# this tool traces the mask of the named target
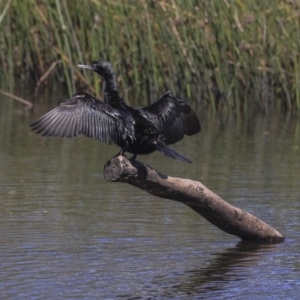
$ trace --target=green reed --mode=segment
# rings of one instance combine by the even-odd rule
[[[13,0],[7,3],[0,1],[0,64],[2,72],[15,77],[15,85],[30,78],[42,82],[60,82],[72,93],[79,87],[87,86],[99,96],[101,92],[98,77],[90,72],[80,70],[75,66],[79,63],[87,63],[99,59],[111,61],[118,72],[118,77],[124,97],[131,103],[143,105],[158,97],[169,88],[179,97],[189,98],[198,103],[209,106],[215,111],[221,108],[227,111],[244,111],[252,107],[257,107],[262,110],[268,110],[275,106],[283,110],[288,109],[300,110],[300,100],[299,63],[300,55],[299,22],[300,6],[297,1],[275,0],[271,2],[251,0],[214,0],[210,1],[172,0],[168,1],[158,0],[87,0],[83,1],[69,0]]]

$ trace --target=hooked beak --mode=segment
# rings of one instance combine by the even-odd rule
[[[90,69],[88,70],[92,70],[94,69],[90,66],[92,65],[85,65],[79,64],[77,65],[79,68]]]

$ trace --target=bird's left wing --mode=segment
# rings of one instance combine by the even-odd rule
[[[30,125],[33,131],[44,136],[76,137],[82,134],[88,137],[94,138],[110,144],[114,143],[118,144],[119,141],[126,138],[128,134],[127,129],[119,112],[108,104],[102,102],[85,93],[72,95],[73,97],[62,103],[60,105],[43,116],[38,120]]]

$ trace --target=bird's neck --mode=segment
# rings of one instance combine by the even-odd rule
[[[105,81],[104,100],[105,102],[110,104],[114,106],[124,101],[122,99],[119,95],[118,90],[118,85],[115,73],[105,77]]]
[[[118,86],[117,79],[115,74],[112,74],[105,76],[105,92],[107,93],[111,93],[115,92],[118,93]]]

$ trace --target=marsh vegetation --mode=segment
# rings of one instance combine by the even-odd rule
[[[184,1],[108,0],[79,1],[63,0],[33,0],[0,2],[0,65],[2,72],[1,81],[16,86],[30,78],[39,86],[49,83],[59,83],[71,93],[86,86],[99,96],[101,87],[97,76],[83,73],[75,66],[79,63],[88,63],[95,59],[110,60],[119,74],[118,78],[126,100],[133,104],[143,105],[170,89],[178,95],[209,106],[215,112],[220,106],[228,111],[242,111],[254,106],[264,111],[275,106],[281,110],[290,109],[300,110],[299,61],[299,4],[295,1],[274,0],[271,5],[266,1],[205,1]]]

